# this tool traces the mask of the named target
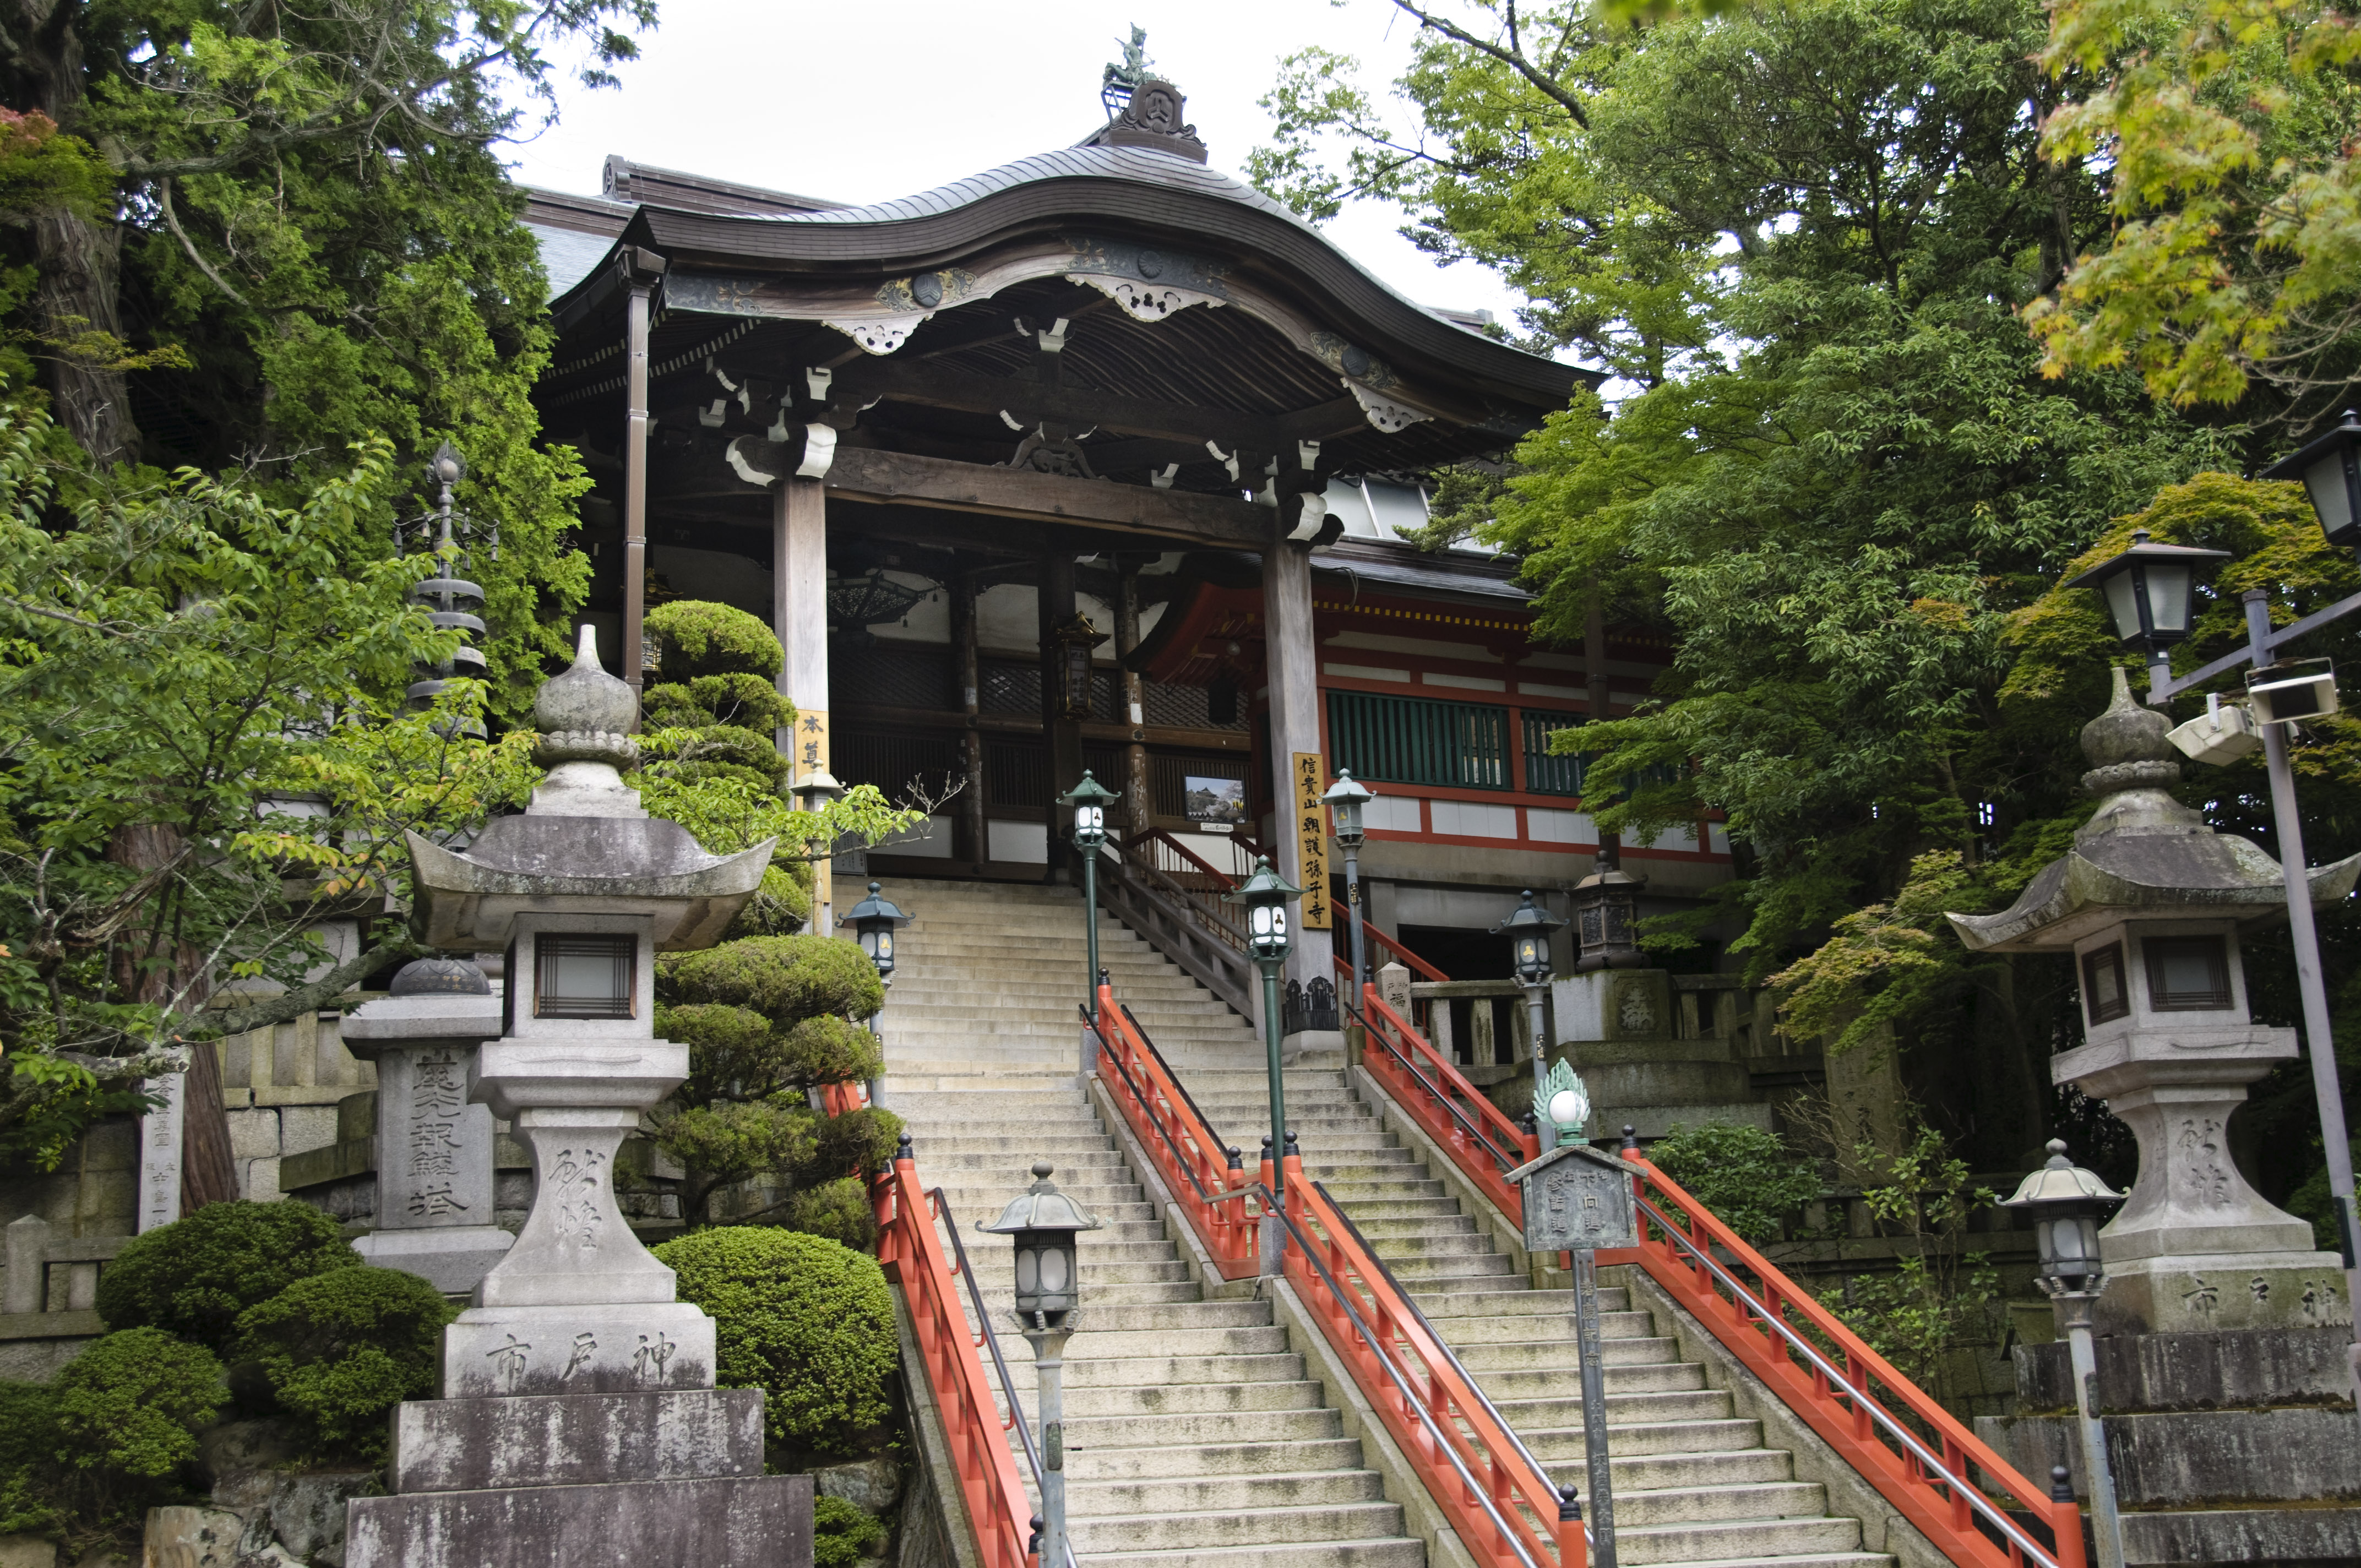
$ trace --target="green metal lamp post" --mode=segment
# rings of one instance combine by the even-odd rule
[[[1548,1054],[1545,1022],[1546,989],[1551,977],[1550,938],[1568,922],[1536,905],[1532,890],[1526,889],[1520,907],[1491,934],[1511,936],[1513,971],[1524,992],[1528,1011],[1537,1111],[1547,1105],[1550,1097]],[[1535,1120],[1543,1151],[1557,1146],[1552,1116],[1541,1113]]]
[[[1095,880],[1099,851],[1106,840],[1105,806],[1122,797],[1096,782],[1091,771],[1085,770],[1080,782],[1059,801],[1073,807],[1072,844],[1082,856],[1084,872],[1088,975],[1085,1007],[1093,1021],[1097,1020],[1100,977],[1099,946],[1095,905]]]
[[[1281,1027],[1279,975],[1292,947],[1286,905],[1302,891],[1289,884],[1272,870],[1268,857],[1260,857],[1249,880],[1224,900],[1246,906],[1249,950],[1262,975],[1270,1116],[1274,1196],[1284,1197],[1284,1158],[1287,1138],[1281,1054]]]
[[[1320,800],[1331,808],[1335,839],[1345,854],[1352,970],[1349,1000],[1354,1014],[1361,1012],[1363,988],[1367,982],[1361,905],[1358,894],[1357,854],[1365,837],[1364,806],[1375,794],[1352,777],[1349,770],[1340,770],[1335,780]]]

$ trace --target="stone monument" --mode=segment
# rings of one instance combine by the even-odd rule
[[[2078,968],[2085,1021],[2084,1043],[2052,1058],[2053,1082],[2076,1084],[2131,1126],[2139,1143],[2139,1174],[2124,1206],[2100,1235],[2110,1286],[2097,1309],[2101,1333],[2349,1324],[2340,1258],[2316,1250],[2311,1225],[2263,1201],[2232,1162],[2224,1128],[2252,1082],[2298,1054],[2294,1031],[2251,1022],[2239,948],[2240,931],[2285,916],[2279,866],[2245,838],[2216,833],[2164,791],[2180,776],[2166,716],[2136,704],[2119,668],[2111,707],[2083,729],[2084,788],[2101,802],[2069,853],[2042,869],[2010,909],[1997,915],[1948,916],[1971,950],[2072,952]],[[2349,894],[2361,870],[2359,856],[2309,872],[2314,904],[2333,904]]]
[[[353,1056],[378,1065],[375,1230],[352,1244],[369,1263],[418,1274],[449,1295],[472,1293],[514,1238],[494,1224],[493,1117],[488,1106],[468,1102],[469,1080],[479,1046],[501,1033],[501,1005],[483,970],[470,960],[423,958],[395,973],[388,998],[364,1004],[346,1019],[341,1037]]]
[[[440,1399],[405,1403],[395,1415],[388,1497],[354,1500],[348,1520],[347,1568],[515,1568],[562,1562],[571,1568],[677,1563],[719,1568],[799,1568],[811,1563],[809,1479],[763,1475],[762,1393],[715,1389],[715,1325],[698,1308],[676,1300],[674,1274],[637,1241],[618,1207],[611,1177],[620,1143],[687,1074],[687,1047],[653,1037],[653,954],[711,946],[758,885],[771,845],[723,859],[706,854],[678,824],[649,817],[617,773],[634,760],[632,693],[599,668],[588,627],[575,665],[537,695],[538,760],[552,769],[522,816],[494,819],[463,854],[411,835],[417,926],[425,942],[454,952],[506,951],[500,1016],[467,1074],[467,1100],[508,1119],[534,1162],[535,1200],[522,1230],[444,1336]]]

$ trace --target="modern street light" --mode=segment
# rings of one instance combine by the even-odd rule
[[[1068,1560],[1062,1418],[1062,1353],[1075,1328],[1073,1317],[1079,1304],[1078,1233],[1102,1228],[1103,1221],[1058,1190],[1050,1180],[1054,1166],[1042,1159],[1031,1167],[1035,1183],[1005,1207],[996,1222],[978,1226],[983,1232],[1011,1235],[1015,1251],[1015,1308],[1018,1329],[1034,1349],[1037,1383],[1038,1423],[1043,1457],[1039,1562],[1060,1564]],[[1015,1405],[1014,1389],[1005,1391]]]
[[[1301,895],[1301,890],[1289,884],[1272,870],[1268,857],[1259,857],[1250,879],[1234,893],[1224,895],[1225,902],[1244,905],[1248,915],[1248,950],[1262,975],[1275,1197],[1284,1198],[1284,1155],[1287,1138],[1281,1056],[1281,1028],[1279,976],[1291,948],[1287,904]]]
[[[1122,796],[1096,782],[1091,771],[1086,769],[1077,785],[1059,801],[1073,808],[1071,842],[1082,857],[1084,872],[1088,976],[1085,1008],[1094,1023],[1098,1016],[1099,948],[1095,905],[1095,877],[1100,850],[1106,839],[1105,806]]]
[[[1528,1013],[1537,1111],[1549,1102],[1549,1067],[1545,1021],[1547,989],[1552,975],[1550,936],[1569,923],[1536,905],[1532,890],[1526,889],[1519,908],[1490,934],[1510,936],[1512,949],[1512,971],[1524,992]],[[1543,1149],[1556,1146],[1551,1117],[1541,1116],[1538,1130]]]
[[[2142,531],[2133,547],[2071,581],[2103,588],[2121,641],[2147,650],[2151,683],[2147,701],[2153,707],[2243,666],[2250,686],[2295,685],[2272,680],[2274,673],[2296,674],[2279,663],[2278,650],[2361,610],[2361,594],[2353,595],[2282,628],[2271,627],[2267,592],[2250,589],[2241,596],[2247,632],[2246,646],[2175,679],[2165,649],[2185,635],[2192,620],[2193,577],[2187,570],[2206,560],[2227,559],[2227,554],[2150,544]],[[2348,1301],[2361,1280],[2361,1211],[2356,1211],[2354,1165],[2337,1070],[2286,727],[2301,708],[2322,711],[2318,696],[2291,702],[2255,702],[2265,755],[2303,1020]],[[2259,477],[2303,481],[2327,542],[2341,546],[2361,543],[2361,419],[2349,412],[2342,424]],[[2361,1318],[2347,1360],[2356,1397],[2361,1397]],[[2202,755],[2198,745],[2182,746],[2193,756]]]
[[[1335,780],[1320,800],[1331,809],[1334,837],[1345,856],[1352,972],[1350,990],[1351,1011],[1357,1015],[1362,1011],[1364,988],[1367,982],[1361,905],[1358,894],[1357,853],[1365,838],[1364,806],[1375,794],[1353,778],[1349,771],[1340,769]]]
[[[2093,1306],[2106,1284],[2098,1235],[2101,1213],[2124,1200],[2093,1173],[2072,1164],[2063,1140],[2050,1140],[2046,1165],[2029,1174],[2004,1207],[2026,1212],[2035,1221],[2039,1273],[2036,1281],[2057,1306],[2067,1332],[2081,1439],[2101,1568],[2123,1568],[2125,1561],[2119,1512],[2103,1423],[2095,1403],[2095,1360],[2092,1341]]]

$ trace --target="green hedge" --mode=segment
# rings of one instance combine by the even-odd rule
[[[427,1280],[400,1270],[361,1266],[302,1279],[240,1316],[234,1361],[253,1363],[266,1378],[278,1403],[302,1422],[313,1456],[373,1461],[382,1456],[389,1433],[388,1414],[401,1400],[431,1398],[436,1387],[441,1330],[456,1313]]]
[[[149,1326],[112,1332],[92,1343],[49,1384],[0,1386],[0,1533],[36,1533],[63,1539],[73,1555],[87,1544],[136,1528],[147,1509],[188,1496],[198,1450],[196,1435],[229,1400],[221,1363],[209,1352]]]
[[[343,1241],[337,1221],[304,1203],[239,1201],[208,1204],[192,1215],[133,1238],[101,1275],[94,1304],[111,1330],[152,1327],[219,1353],[235,1336],[239,1315],[301,1279],[361,1265],[360,1257]]]
[[[679,1297],[706,1310],[718,1322],[718,1385],[763,1389],[770,1437],[795,1452],[847,1454],[860,1451],[863,1432],[889,1416],[888,1387],[898,1362],[898,1340],[891,1295],[877,1262],[837,1242],[785,1229],[746,1226],[707,1230],[661,1245],[653,1255],[677,1271]]]

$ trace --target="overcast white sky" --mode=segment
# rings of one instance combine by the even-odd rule
[[[1391,82],[1408,54],[1414,26],[1385,0],[1198,0],[1177,14],[1129,1],[853,0],[664,0],[661,27],[642,40],[642,59],[621,69],[621,88],[565,93],[558,125],[512,152],[519,181],[553,189],[595,194],[606,154],[752,184],[859,203],[907,194],[1078,139],[1104,120],[1097,94],[1103,64],[1116,58],[1133,20],[1148,26],[1149,60],[1188,94],[1188,110],[1216,166],[1235,172],[1269,125],[1257,100],[1271,89],[1280,56],[1313,43],[1358,56],[1372,88]],[[1396,233],[1401,218],[1392,208],[1362,203],[1330,225],[1331,237],[1387,282],[1419,302],[1510,314],[1516,298],[1489,270],[1468,263],[1442,269]]]

